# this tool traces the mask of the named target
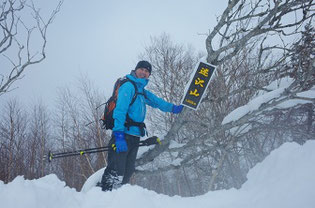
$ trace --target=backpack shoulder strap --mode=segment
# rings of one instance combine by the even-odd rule
[[[148,98],[146,94],[144,90],[143,93],[138,92],[138,89],[135,82],[126,77],[127,81],[130,81],[133,85],[135,88],[135,94],[130,105],[132,105],[134,102],[138,94],[143,95],[147,100]]]
[[[124,77],[122,81],[121,85],[127,82],[131,82],[135,89],[135,93],[130,104],[130,106],[134,103],[136,99],[138,94],[139,94],[138,91],[138,87],[137,87],[135,82],[130,79],[126,77]]]

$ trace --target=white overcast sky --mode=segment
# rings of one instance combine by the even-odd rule
[[[116,79],[130,72],[136,65],[139,55],[150,41],[150,37],[158,36],[164,33],[169,34],[174,42],[182,44],[190,44],[198,51],[205,51],[205,35],[201,35],[209,32],[216,25],[216,17],[221,14],[227,4],[227,0],[124,0],[92,0],[88,1],[76,0],[65,0],[60,11],[48,31],[47,58],[41,63],[28,68],[23,79],[16,82],[12,87],[18,88],[1,96],[0,101],[1,105],[7,100],[13,97],[18,97],[23,104],[33,104],[40,100],[48,106],[53,105],[57,97],[58,88],[69,87],[75,87],[78,78],[82,75],[87,75],[94,85],[108,96]],[[42,8],[43,13],[57,5],[57,0],[42,1],[36,0],[34,2]]]

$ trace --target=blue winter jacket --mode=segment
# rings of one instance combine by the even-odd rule
[[[146,114],[146,104],[152,107],[157,108],[165,112],[171,112],[172,110],[173,104],[165,101],[144,88],[148,83],[149,79],[140,78],[136,78],[134,75],[130,74],[126,76],[136,84],[138,92],[143,94],[138,94],[134,103],[130,106],[132,99],[136,92],[134,85],[130,82],[125,83],[119,88],[118,93],[118,97],[117,101],[116,106],[113,113],[114,122],[114,126],[113,131],[122,131],[129,135],[142,136],[139,127],[135,126],[131,126],[128,130],[124,125],[126,118],[127,113],[132,120],[136,122],[144,122]]]

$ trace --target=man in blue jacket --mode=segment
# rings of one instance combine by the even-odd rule
[[[119,187],[124,184],[128,183],[135,169],[135,164],[140,137],[145,135],[145,127],[144,123],[146,112],[146,105],[159,109],[164,112],[171,112],[177,114],[181,112],[184,106],[180,105],[175,105],[165,101],[144,88],[148,83],[152,71],[152,67],[150,63],[146,61],[139,61],[134,70],[125,77],[130,80],[132,80],[125,83],[119,88],[116,106],[113,113],[114,125],[112,137],[109,143],[111,147],[114,143],[115,149],[108,152],[107,166],[102,177],[101,185],[103,191],[111,190]],[[131,104],[136,92],[137,94],[135,101]]]

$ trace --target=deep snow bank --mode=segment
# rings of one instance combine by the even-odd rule
[[[78,192],[68,187],[53,174],[44,177],[37,180],[24,180],[21,175],[7,185],[0,181],[0,207],[7,208],[41,208],[45,207],[50,208],[54,207],[63,208],[96,207],[119,208],[134,207],[138,208],[157,207],[164,207],[183,208],[187,207],[210,208],[214,208],[218,207],[223,208],[263,208],[315,208],[315,141],[308,141],[302,146],[295,143],[287,143],[271,153],[264,161],[256,165],[248,174],[248,181],[238,190],[234,189],[209,192],[201,196],[186,198],[176,196],[171,197],[155,193],[137,186],[126,185],[119,189],[112,192],[102,192],[99,188],[95,187],[85,192]]]

